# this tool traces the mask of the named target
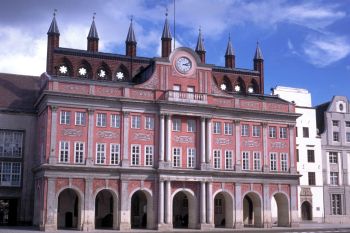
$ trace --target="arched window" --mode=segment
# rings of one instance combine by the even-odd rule
[[[250,83],[247,90],[249,94],[251,94],[258,93],[259,91],[258,85],[255,79],[253,79]]]
[[[73,72],[72,64],[69,59],[68,60],[65,56],[60,63],[56,68],[57,68],[57,75],[64,76],[72,76],[72,70]]]
[[[85,60],[83,60],[79,66],[77,72],[77,76],[81,78],[91,79],[92,77],[92,69],[90,64]]]
[[[225,91],[232,92],[232,85],[230,79],[226,76],[224,76],[222,84],[220,85],[220,89]]]
[[[105,63],[103,62],[100,67],[101,68],[98,68],[96,73],[98,81],[99,80],[111,80],[112,76],[111,78],[111,72],[109,66]]]
[[[114,80],[119,81],[127,81],[129,78],[129,74],[128,70],[125,65],[121,64],[117,70],[115,74]]]
[[[232,91],[239,93],[245,93],[246,90],[244,81],[243,81],[241,77],[239,77],[236,82],[234,86],[234,90]]]

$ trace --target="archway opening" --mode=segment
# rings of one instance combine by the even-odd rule
[[[116,229],[117,209],[117,201],[112,194],[110,190],[102,190],[96,195],[95,204],[95,228],[100,229]]]
[[[289,208],[288,199],[285,194],[280,193],[276,193],[271,199],[271,211],[272,221],[272,225],[280,227],[287,227],[290,225],[289,214]]]
[[[305,201],[304,201],[301,206],[301,212],[302,220],[304,221],[308,221],[312,220],[312,207],[310,203],[311,202]]]
[[[247,227],[260,227],[262,226],[262,222],[261,217],[262,219],[261,208],[261,201],[259,196],[255,193],[249,193],[247,194],[246,194],[243,200],[243,218],[244,226]]]
[[[233,202],[232,197],[228,194],[224,192],[221,192],[216,195],[215,194],[214,203],[214,221],[215,227],[228,228],[232,228],[233,226]]]
[[[80,210],[81,200],[80,202],[79,197],[77,194],[73,189],[67,188],[59,194],[58,199],[57,223],[57,228],[70,228],[77,229],[80,224],[80,218],[81,214]]]
[[[147,211],[148,207],[147,198],[144,192],[142,191],[138,191],[133,194],[133,195],[131,199],[131,227],[133,228],[137,228],[146,229],[147,227]]]
[[[197,205],[196,200],[194,196],[188,192],[183,191],[179,191],[173,198],[173,227],[176,228],[196,228],[197,226]]]

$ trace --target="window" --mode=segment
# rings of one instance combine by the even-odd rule
[[[298,127],[295,127],[295,132],[297,138],[298,136]]]
[[[309,138],[309,128],[307,127],[303,127],[303,137],[305,138]]]
[[[242,152],[242,170],[249,170],[249,152]]]
[[[308,162],[310,163],[314,163],[315,161],[314,150],[307,150],[307,154]]]
[[[346,142],[350,142],[350,132],[346,132]]]
[[[120,161],[120,145],[118,144],[110,144],[110,164],[113,165],[119,165]]]
[[[188,86],[187,89],[187,93],[188,91],[187,95],[189,99],[194,99],[194,94],[193,94],[195,90],[196,89],[192,86]]]
[[[60,148],[59,153],[60,157],[59,158],[59,162],[66,163],[70,162],[69,161],[69,142],[65,141],[60,141]]]
[[[339,183],[338,176],[338,172],[330,172],[330,184],[333,185],[338,185]]]
[[[350,121],[346,121],[346,123],[345,121],[346,127],[350,127]]]
[[[270,153],[270,171],[277,171],[277,154],[275,153]]]
[[[213,133],[216,134],[220,134],[221,132],[221,122],[213,122]]]
[[[97,143],[96,146],[96,164],[103,164],[105,163],[106,155],[106,145],[101,143]]]
[[[181,120],[179,119],[173,119],[172,122],[172,130],[175,131],[181,131]]]
[[[106,113],[98,113],[97,116],[97,126],[100,127],[106,127]]]
[[[115,128],[120,128],[120,115],[116,114],[111,114],[111,118],[110,127]]]
[[[315,172],[308,172],[308,184],[311,185],[316,185],[315,178]]]
[[[260,156],[260,152],[253,152],[254,170],[261,170],[261,163]]]
[[[339,121],[335,120],[333,120],[332,123],[332,125],[338,127],[339,125]]]
[[[1,180],[0,185],[3,186],[20,186],[21,170],[21,163],[19,162],[0,162],[0,170]]]
[[[181,148],[174,147],[173,150],[173,167],[180,167],[181,165]]]
[[[75,157],[74,161],[79,164],[83,163],[84,159],[84,143],[82,142],[75,142],[74,147],[74,153]]]
[[[61,111],[60,118],[60,124],[64,124],[69,125],[70,123],[70,112],[68,111]]]
[[[253,125],[252,129],[252,133],[253,137],[260,137],[261,133],[261,127],[257,125]]]
[[[249,125],[245,124],[242,124],[241,127],[241,136],[249,136]]]
[[[342,194],[331,194],[331,202],[332,214],[335,215],[341,215],[342,213],[341,195]]]
[[[140,129],[141,127],[141,117],[138,115],[132,115],[131,118],[132,121],[131,128],[136,129]]]
[[[187,167],[190,168],[195,168],[195,159],[196,161],[195,149],[193,148],[187,148]]]
[[[271,126],[270,128],[269,126],[269,137],[272,138],[276,138],[276,127]]]
[[[288,171],[288,154],[286,153],[282,153],[280,154],[281,158],[281,171],[285,172]]]
[[[145,119],[145,129],[152,130],[154,129],[154,118],[149,116],[146,116]]]
[[[223,203],[222,199],[218,198],[213,199],[215,200],[215,214],[222,214],[223,212]]]
[[[232,135],[233,126],[232,123],[224,123],[224,134],[227,135]]]
[[[190,132],[195,132],[196,130],[196,121],[194,120],[188,120],[187,123],[187,131]]]
[[[335,164],[339,163],[338,162],[338,153],[336,152],[329,152],[329,162]]]
[[[181,91],[181,86],[180,85],[176,85],[176,83],[173,87],[173,90],[176,91]]]
[[[86,123],[86,116],[85,112],[76,112],[75,115],[75,125],[85,125]]]
[[[296,157],[298,163],[299,161],[299,149],[296,149],[296,155],[297,159]]]
[[[140,145],[131,145],[131,164],[132,166],[136,166],[140,165]]]
[[[213,159],[214,165],[214,169],[220,169],[221,167],[221,151],[219,150],[214,150],[213,153],[214,151]]]
[[[22,157],[23,153],[23,139],[24,133],[19,131],[1,130],[0,131],[0,157],[6,157],[17,158]]]
[[[153,146],[149,145],[147,146],[145,146],[145,166],[153,166]]]
[[[338,142],[339,142],[339,132],[333,132],[333,141]]]
[[[230,150],[226,150],[225,153],[225,169],[233,169],[233,152]]]
[[[279,131],[280,135],[281,140],[282,139],[286,139],[287,137],[287,128],[285,127],[280,127],[280,133]]]

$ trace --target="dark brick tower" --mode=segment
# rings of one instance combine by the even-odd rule
[[[259,46],[259,44],[257,41],[257,45],[254,58],[254,70],[259,72],[260,74],[260,94],[264,94],[264,62],[262,53]]]
[[[95,14],[94,14],[92,23],[90,29],[87,39],[87,50],[91,52],[98,52],[98,43],[99,39],[95,23]]]
[[[229,34],[229,38],[226,51],[225,56],[225,67],[230,68],[235,68],[235,58],[234,51],[232,46],[231,39],[230,35]]]
[[[169,26],[167,17],[168,15],[168,13],[166,13],[166,17],[165,22],[161,39],[162,43],[162,57],[168,57],[170,55],[171,51],[172,37]]]
[[[56,14],[56,10],[55,10],[51,24],[49,29],[47,33],[48,37],[47,52],[47,63],[46,72],[50,74],[53,74],[53,53],[54,49],[59,47],[59,41],[60,33],[57,24],[55,16]]]
[[[125,43],[126,43],[126,56],[136,57],[136,46],[137,44],[135,34],[133,28],[133,19],[131,19],[131,20],[127,36]]]
[[[199,29],[199,33],[197,43],[196,48],[195,50],[197,54],[198,54],[200,58],[202,63],[205,63],[205,58],[206,50],[205,52],[204,42],[202,38],[201,29]]]

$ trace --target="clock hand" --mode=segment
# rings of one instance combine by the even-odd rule
[[[185,63],[182,65],[186,66],[190,66],[190,63]]]

